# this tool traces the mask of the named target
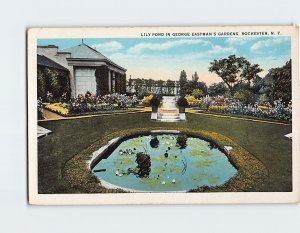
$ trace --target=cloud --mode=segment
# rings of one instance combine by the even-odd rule
[[[120,42],[114,41],[110,41],[110,42],[95,44],[90,47],[97,48],[95,49],[99,51],[100,52],[116,52],[120,50],[124,47]]]
[[[183,39],[181,40],[173,41],[169,41],[162,43],[140,43],[130,48],[129,47],[128,53],[133,54],[139,54],[143,52],[145,50],[151,50],[160,51],[167,50],[171,48],[176,47],[183,45],[193,45],[198,44],[209,45],[212,43],[207,41],[199,39],[193,40],[187,39]]]
[[[227,39],[226,38],[226,42],[231,45],[242,45],[250,41],[257,39],[258,38],[252,37],[231,37]]]
[[[236,49],[232,47],[224,47],[217,45],[211,47],[213,48],[206,53],[209,55],[215,55],[230,54],[236,53]]]
[[[271,39],[259,41],[253,44],[250,48],[251,51],[254,52],[264,49],[269,49],[282,44],[286,42],[288,42],[291,40],[287,37],[280,37],[272,39]]]

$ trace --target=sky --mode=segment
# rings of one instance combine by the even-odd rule
[[[84,43],[96,49],[104,55],[119,65],[127,69],[127,77],[137,78],[170,80],[179,80],[180,72],[185,69],[189,80],[191,80],[192,74],[197,72],[199,77],[199,81],[203,81],[209,84],[222,81],[217,75],[209,72],[208,68],[211,61],[227,57],[233,54],[244,57],[252,63],[258,63],[263,70],[259,75],[263,77],[267,74],[269,69],[282,66],[291,58],[291,44],[290,37],[285,37],[208,37],[160,38],[87,38],[83,39]],[[81,44],[81,38],[72,39],[38,39],[38,45],[57,45],[61,49],[72,47]]]

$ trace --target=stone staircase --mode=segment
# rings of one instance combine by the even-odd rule
[[[176,122],[181,120],[180,117],[179,113],[158,113],[157,120],[157,121],[166,122]]]
[[[176,104],[177,97],[173,96],[163,96],[162,105],[158,110],[158,112],[156,113],[152,112],[151,116],[151,120],[153,120],[163,122],[173,122],[184,121],[186,120],[185,113],[179,113],[179,110]]]

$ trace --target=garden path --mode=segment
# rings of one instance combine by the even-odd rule
[[[45,120],[52,120],[63,119],[66,118],[62,116],[52,112],[45,109],[43,111],[43,115]]]

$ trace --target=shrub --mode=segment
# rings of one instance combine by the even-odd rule
[[[251,101],[251,97],[252,93],[250,91],[246,90],[240,90],[236,92],[233,97],[238,100],[242,102],[242,103],[249,104]]]
[[[160,100],[157,98],[158,97],[154,95],[151,99],[150,101],[150,105],[156,107],[158,107],[160,104]]]
[[[186,98],[182,96],[177,100],[177,105],[180,107],[188,107],[189,105],[189,104]]]
[[[262,94],[262,96],[261,94],[258,101],[260,105],[263,105],[267,103],[268,101],[269,103],[269,99],[267,95],[266,94]]]
[[[196,97],[194,98],[199,98],[205,95],[204,94],[204,93],[202,89],[194,89],[192,93],[192,96]]]
[[[228,92],[225,92],[224,97],[227,98],[232,98],[232,95],[230,91],[226,91]]]

